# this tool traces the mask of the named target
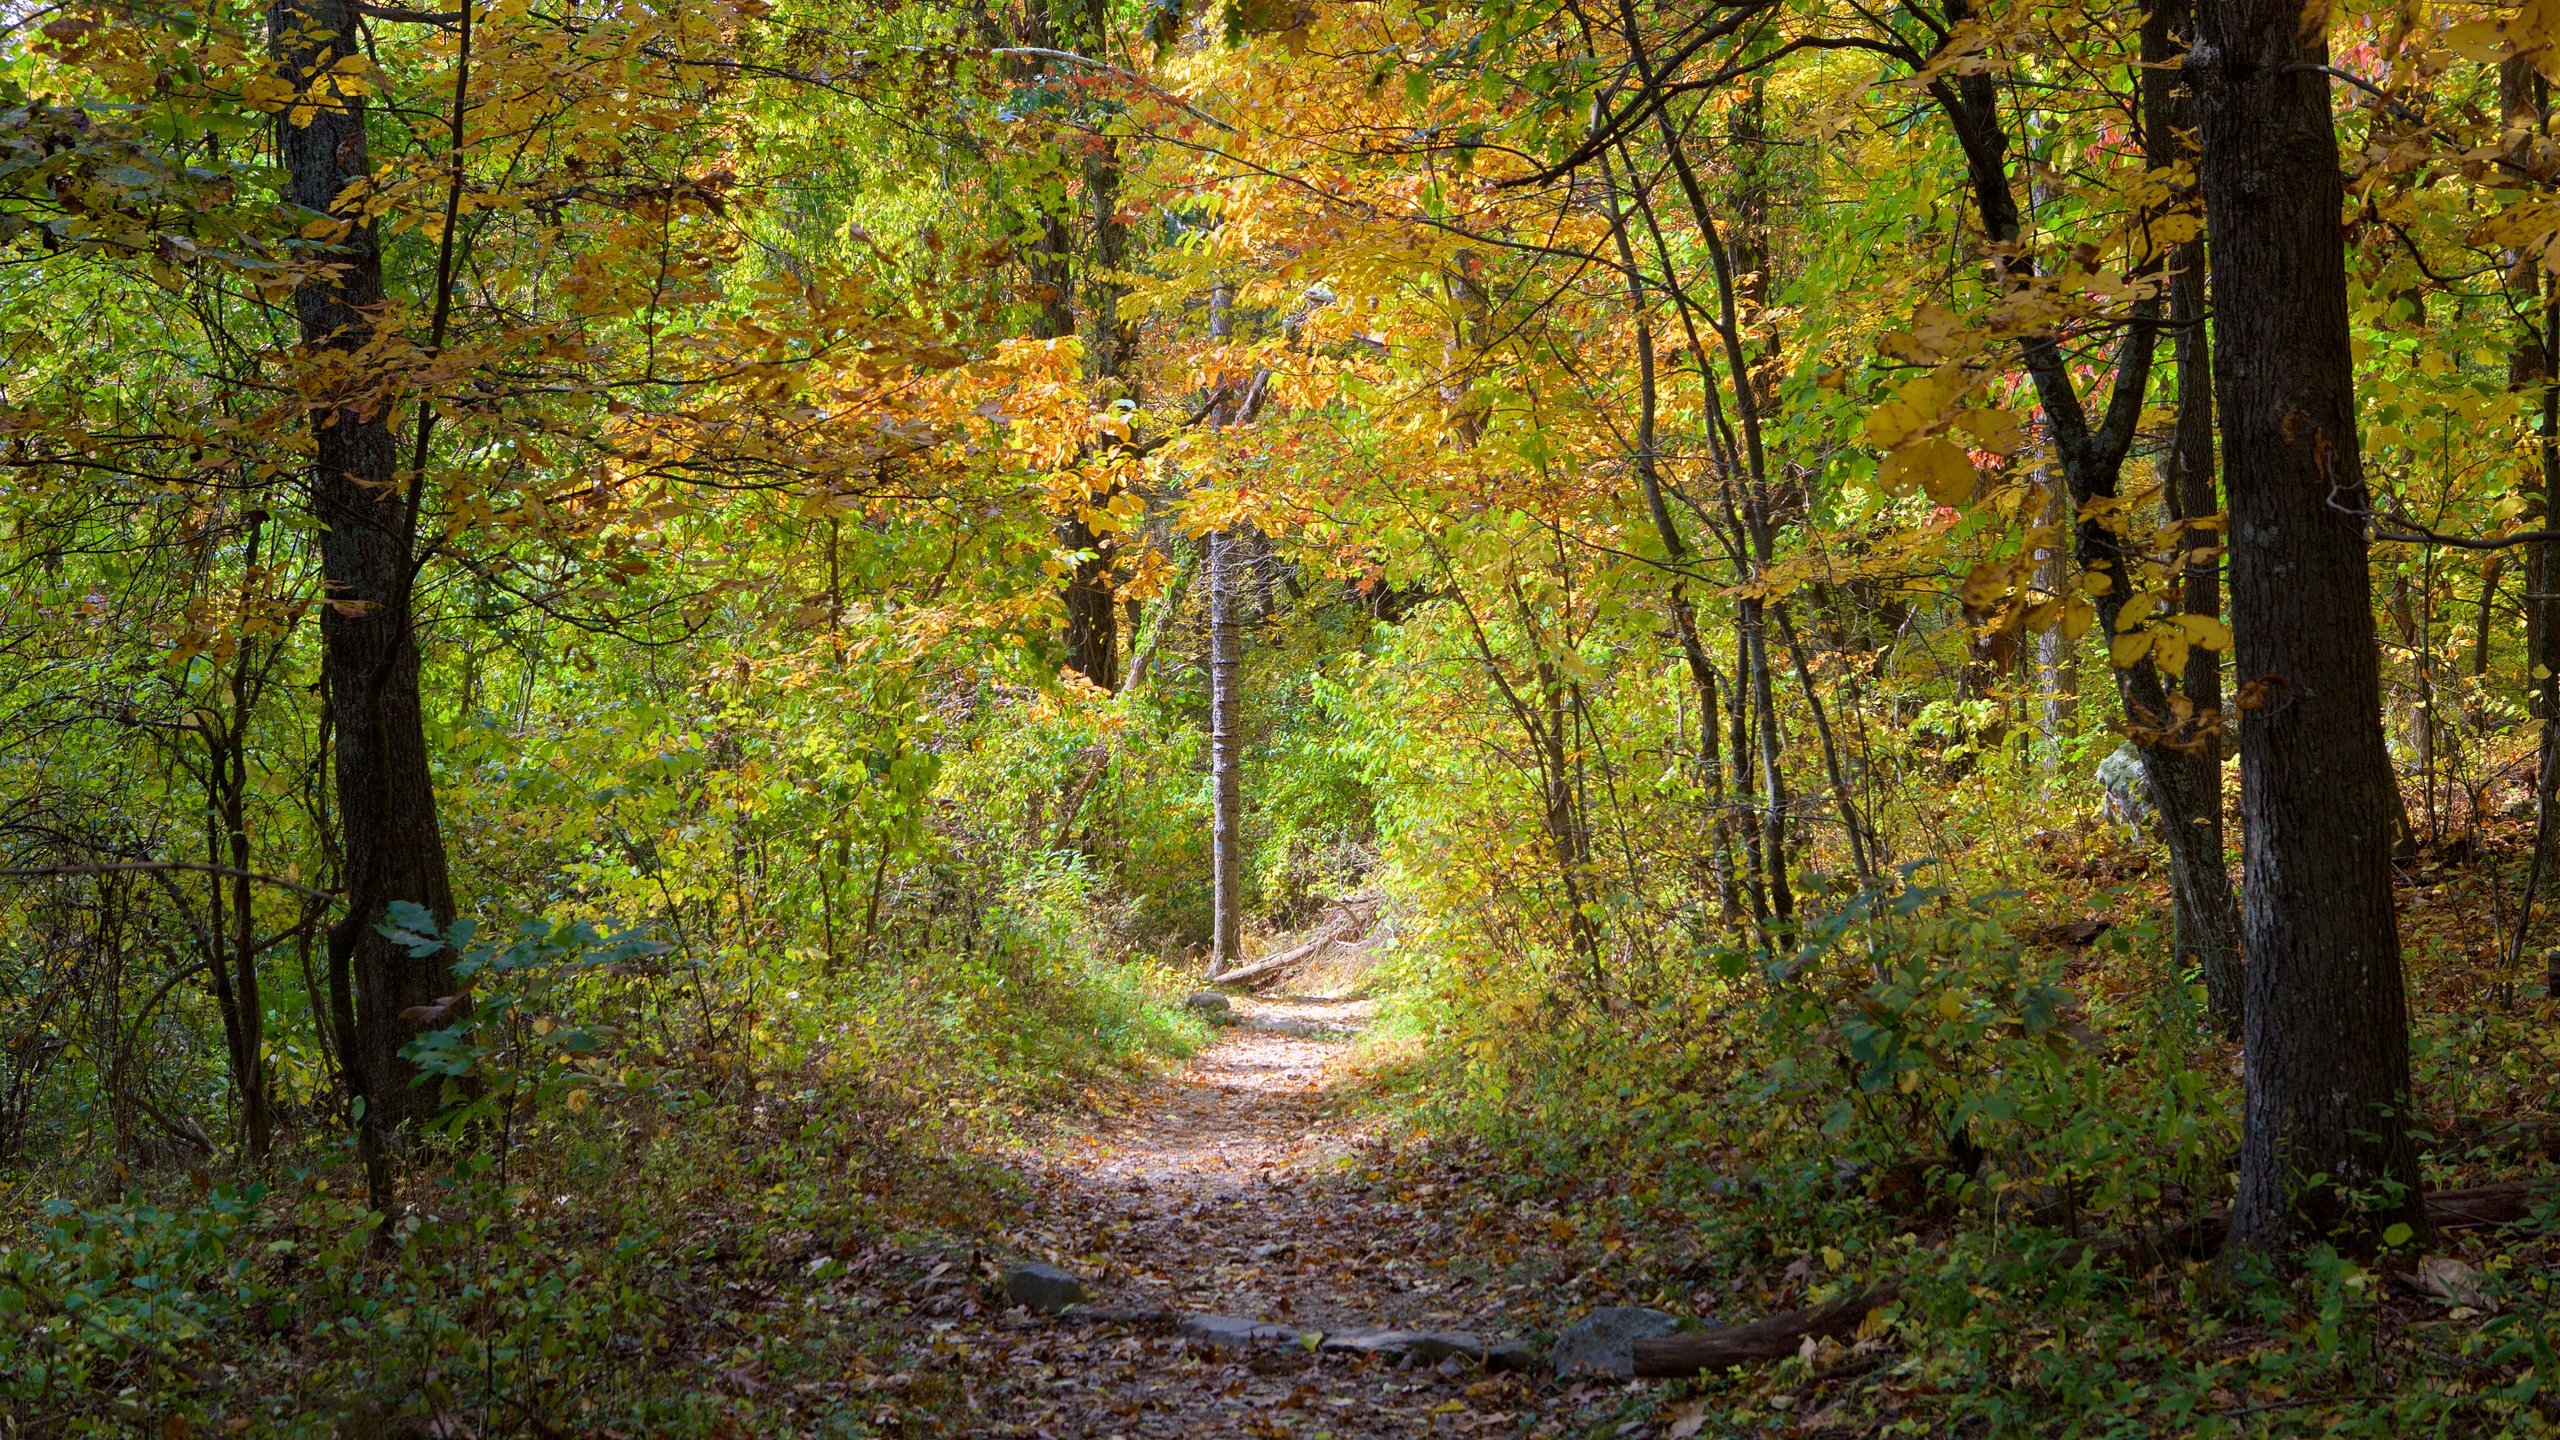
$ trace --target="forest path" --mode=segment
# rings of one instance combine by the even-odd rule
[[[1527,1376],[1489,1374],[1472,1360],[1398,1366],[1393,1358],[1318,1350],[1286,1339],[1218,1346],[1181,1330],[1181,1316],[1228,1316],[1328,1334],[1389,1329],[1472,1331],[1490,1341],[1519,1337],[1493,1267],[1466,1258],[1435,1209],[1430,1184],[1403,1190],[1373,1184],[1357,1159],[1372,1137],[1347,1096],[1349,1043],[1371,1012],[1363,1001],[1237,998],[1240,1021],[1129,1113],[1056,1138],[1024,1162],[1030,1203],[1003,1241],[1015,1255],[1059,1264],[1087,1282],[1095,1309],[1134,1317],[1112,1321],[1009,1310],[973,1322],[979,1333],[949,1335],[964,1356],[981,1433],[1069,1437],[1392,1436],[1521,1434],[1533,1421]]]

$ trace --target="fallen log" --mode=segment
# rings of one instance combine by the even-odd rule
[[[2428,1218],[2438,1230],[2509,1224],[2526,1218],[2530,1212],[2534,1189],[2529,1181],[2508,1181],[2458,1190],[2433,1192],[2426,1198]]]
[[[2533,1197],[2533,1182],[2517,1180],[2429,1193],[2424,1201],[2429,1224],[2438,1231],[2490,1227],[2513,1223],[2527,1218]],[[2109,1259],[2130,1255],[2150,1259],[2207,1259],[2221,1251],[2231,1225],[2229,1209],[2217,1209],[2184,1222],[2123,1236],[2097,1247],[2098,1258]]]
[[[1793,1310],[1717,1330],[1634,1341],[1635,1376],[1646,1378],[1668,1378],[1797,1355],[1807,1337],[1841,1340],[1853,1335],[1869,1313],[1899,1297],[1899,1282],[1889,1282],[1824,1305]],[[2508,1224],[2527,1218],[2533,1196],[2532,1182],[2508,1181],[2427,1195],[2427,1218],[2438,1231]],[[2184,1225],[2119,1239],[2094,1248],[2097,1259],[2169,1255],[2202,1258],[2218,1250],[2229,1228],[2228,1210],[2210,1212]]]
[[[1633,1344],[1635,1376],[1646,1378],[1675,1377],[1796,1355],[1807,1337],[1841,1340],[1853,1335],[1869,1313],[1899,1296],[1899,1284],[1887,1283],[1824,1305],[1794,1310],[1718,1330],[1637,1340]]]
[[[1312,957],[1344,937],[1346,929],[1352,927],[1348,919],[1337,919],[1314,937],[1286,951],[1207,977],[1210,983],[1222,985],[1238,983],[1294,966]]]

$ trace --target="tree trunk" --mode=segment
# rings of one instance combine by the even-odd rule
[[[2050,336],[2029,336],[2020,347],[2073,499],[2083,517],[2076,528],[2075,551],[2085,569],[2106,574],[2112,583],[2095,598],[2101,634],[2113,637],[2127,597],[2134,559],[2118,534],[2089,517],[2094,501],[2116,499],[2147,389],[2157,334],[2157,306],[2140,300],[2119,352],[2106,410],[2093,428],[2060,346]],[[2239,931],[2218,839],[2219,771],[2202,771],[2184,747],[2190,739],[2163,733],[2140,744],[2144,773],[2168,854],[2173,912],[2183,902],[2195,918],[2189,928],[2208,979],[2237,965],[2214,957],[2237,954],[2219,938]],[[2021,245],[2024,230],[2009,176],[1995,80],[1987,73],[1935,81],[1930,92],[1948,116],[1968,162],[1984,230],[1995,240],[2018,249],[2000,263],[2017,267],[2017,284],[2035,275],[2035,256]],[[2158,143],[2145,157],[2155,172],[2170,166],[2178,156],[2171,74],[2175,14],[2165,6],[2147,18],[2143,33],[2146,144]],[[2119,700],[2128,723],[2157,732],[2175,729],[2167,681],[2148,657],[2114,671]],[[1949,7],[1950,19],[1967,14],[1961,0]]]
[[[2560,610],[2554,610],[2555,590],[2560,590],[2560,544],[2541,542],[2525,546],[2524,614],[2526,623],[2526,688],[2531,712],[2541,724],[2536,786],[2536,844],[2508,959],[2512,969],[2528,947],[2537,893],[2560,866],[2560,819],[2551,814],[2560,777]],[[2525,324],[2510,359],[2510,386],[2532,393],[2539,478],[2539,522],[2546,530],[2560,514],[2560,387],[2553,382],[2560,369],[2560,295],[2554,295],[2540,265],[2516,263],[2521,257],[2510,251],[2507,261],[2525,275],[2534,320]],[[2504,61],[2500,75],[2501,110],[2507,131],[2547,136],[2550,118],[2549,85],[2527,58]],[[2496,590],[2499,557],[2491,555],[2484,580],[2476,674],[2485,672],[2490,606]],[[2519,144],[2514,159],[2529,162],[2530,139]]]
[[[1721,918],[1730,926],[1738,916],[1717,740],[1719,719],[1714,672],[1698,635],[1695,611],[1682,578],[1690,559],[1688,547],[1669,509],[1659,470],[1659,391],[1650,305],[1644,274],[1637,261],[1613,171],[1604,152],[1600,167],[1608,195],[1611,227],[1634,322],[1638,386],[1638,410],[1633,452],[1636,473],[1652,524],[1673,575],[1667,593],[1676,637],[1701,705],[1701,772],[1711,812],[1710,863],[1720,902]],[[1705,351],[1691,328],[1691,347],[1705,373]]]
[[[1211,976],[1220,975],[1240,962],[1241,884],[1240,764],[1237,719],[1237,638],[1234,620],[1235,578],[1233,571],[1234,535],[1221,530],[1207,536],[1211,658],[1210,670],[1213,801],[1212,865],[1213,876],[1213,935]]]
[[[1217,977],[1241,964],[1241,805],[1237,723],[1237,635],[1235,619],[1237,533],[1221,529],[1206,536],[1209,600],[1211,757],[1213,790],[1213,824],[1211,840],[1213,920],[1211,975]],[[1233,339],[1233,287],[1222,281],[1212,286],[1209,310],[1209,337],[1220,344]],[[1244,415],[1241,396],[1217,401],[1210,422],[1219,429]],[[1219,384],[1231,384],[1231,378],[1221,373]]]
[[[371,221],[356,216],[336,244],[339,268],[298,285],[294,298],[302,343],[323,367],[324,383],[311,417],[315,446],[308,501],[321,528],[323,665],[332,722],[348,910],[330,932],[332,972],[349,976],[355,1045],[347,1064],[376,1206],[387,1210],[394,1198],[392,1159],[401,1125],[435,1110],[438,1100],[399,1052],[423,1027],[402,1014],[453,992],[449,954],[415,957],[377,930],[389,903],[410,901],[448,922],[453,905],[425,738],[411,603],[419,477],[399,474],[386,399],[375,381],[331,367],[328,356],[354,353],[370,343],[385,296],[377,234]],[[371,173],[362,100],[317,96],[306,125],[279,119],[279,146],[293,201],[315,213],[334,214],[341,191]],[[312,75],[359,53],[355,13],[345,0],[281,0],[268,12],[272,44],[288,74]]]
[[[1458,250],[1443,269],[1443,283],[1452,307],[1451,328],[1444,345],[1444,363],[1439,389],[1448,435],[1458,450],[1471,449],[1481,437],[1488,418],[1486,404],[1471,394],[1471,387],[1483,363],[1483,354],[1489,342],[1488,299],[1479,277],[1481,258],[1473,250]]]
[[[1784,741],[1777,724],[1773,682],[1767,644],[1767,606],[1755,597],[1741,601],[1742,631],[1748,656],[1748,669],[1760,763],[1760,792],[1763,803],[1760,826],[1768,867],[1769,903],[1776,922],[1783,928],[1792,924],[1795,900],[1788,877],[1787,842],[1788,798],[1782,765]]]
[[[253,709],[252,662],[255,648],[245,630],[259,570],[259,544],[266,513],[255,509],[249,513],[238,616],[242,632],[229,679],[231,714],[221,732],[226,752],[217,775],[229,866],[232,980],[229,990],[238,1012],[234,1079],[242,1107],[242,1137],[245,1158],[253,1168],[265,1164],[272,1142],[271,1090],[263,1046],[264,1009],[257,961],[251,869],[253,855],[247,820],[249,726]]]
[[[1075,556],[1060,594],[1065,616],[1062,639],[1069,667],[1105,691],[1117,689],[1119,656],[1117,605],[1111,578],[1114,537],[1097,532],[1078,512],[1058,518],[1054,531],[1060,547]],[[1078,327],[1073,232],[1066,213],[1044,204],[1022,219],[1023,256],[1037,310],[1030,326],[1033,339],[1054,340],[1076,336]],[[1113,297],[1112,309],[1086,348],[1085,369],[1089,379],[1116,375],[1125,357],[1119,353],[1115,289],[1106,281],[1088,287],[1096,297]],[[1084,51],[1084,36],[1052,34],[1049,7],[1035,4],[1026,11],[1020,37],[1025,48]],[[1117,163],[1098,160],[1085,167],[1088,199],[1100,180],[1114,192],[1105,205],[1116,207]],[[1112,244],[1116,254],[1106,264],[1116,266],[1125,231],[1113,215],[1108,233],[1097,233],[1097,245]],[[1041,82],[1049,65],[1034,55],[1022,60],[1020,74],[1027,80]],[[1069,183],[1061,167],[1059,185]]]
[[[2035,661],[2041,705],[2039,728],[2042,745],[2040,764],[2047,773],[2056,769],[2064,746],[2076,727],[2078,672],[2075,650],[2058,624],[2037,635]],[[2060,595],[2068,582],[2068,547],[2060,537],[2068,534],[2072,526],[2067,486],[2058,475],[2046,473],[2046,500],[2038,523],[2054,528],[2058,537],[2053,545],[2039,550],[2036,585],[2047,594]]]
[[[2224,531],[2201,526],[2222,513],[2214,446],[2215,424],[2207,301],[2208,253],[2202,240],[2171,247],[2168,309],[2176,380],[2176,413],[2163,481],[2172,520],[2198,523],[2183,531],[2182,609],[2189,614],[2218,617],[2222,610],[2220,563],[2213,553]],[[2181,971],[2194,968],[2204,980],[2211,1023],[2226,1038],[2241,1035],[2245,1002],[2239,944],[2238,909],[2226,862],[2222,725],[2208,722],[2189,738],[2193,751],[2160,758],[2162,767],[2181,772],[2182,788],[2194,801],[2180,819],[2187,860],[2176,864],[2179,847],[2172,845],[2173,945]],[[2162,0],[2145,24],[2145,148],[2160,163],[2194,165],[2194,96],[2184,78],[2161,67],[2193,42],[2193,13],[2189,0]],[[2221,652],[2192,648],[2179,688],[2197,715],[2218,717],[2222,708]]]
[[[2283,1256],[2337,1232],[2367,1243],[2390,1223],[2426,1227],[2409,1124],[2411,1100],[2406,1003],[2391,886],[2391,829],[2398,802],[2382,729],[2363,507],[2340,213],[2344,198],[2331,116],[2325,35],[2303,33],[2301,7],[2286,0],[2206,0],[2198,7],[2198,41],[2185,66],[2195,90],[2217,322],[2216,388],[2230,516],[2231,598],[2242,699],[2246,1033],[2244,1135],[2232,1240],[2241,1248]]]

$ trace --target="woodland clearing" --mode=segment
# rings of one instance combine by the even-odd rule
[[[2560,1411],[2560,4],[2436,0],[770,0],[51,0],[0,15],[0,1437],[1254,1437],[2555,1436]]]

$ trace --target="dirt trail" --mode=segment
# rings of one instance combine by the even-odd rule
[[[1339,1089],[1352,1035],[1369,1019],[1366,1002],[1238,999],[1242,1020],[1127,1117],[1050,1143],[1027,1166],[1033,1194],[1022,1223],[1004,1238],[1017,1255],[1050,1260],[1084,1277],[1099,1308],[1262,1319],[1305,1331],[1466,1329],[1496,1340],[1521,1334],[1499,1277],[1461,1256],[1428,1195],[1362,1184],[1355,1158],[1368,1138]],[[1454,1359],[1428,1367],[1283,1343],[1221,1348],[1183,1335],[1171,1320],[1102,1321],[1041,1317],[1015,1310],[981,1320],[978,1334],[954,1334],[986,1433],[1075,1437],[1514,1435],[1533,1425],[1533,1385]]]

